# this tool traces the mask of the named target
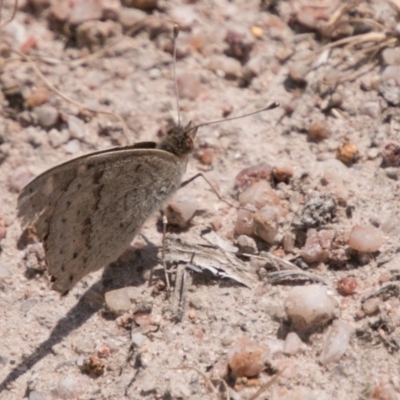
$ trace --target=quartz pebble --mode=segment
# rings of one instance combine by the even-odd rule
[[[120,314],[127,311],[131,309],[131,303],[128,292],[129,291],[125,288],[113,290],[105,293],[105,302],[108,309],[112,312],[116,314]]]
[[[239,195],[239,202],[242,207],[248,204],[254,205],[257,209],[261,209],[264,205],[277,205],[280,203],[280,199],[275,191],[267,181],[261,180],[250,187]]]
[[[265,368],[265,364],[269,353],[268,348],[260,346],[246,337],[241,337],[228,352],[228,363],[233,375],[236,377],[253,377],[258,376],[261,371]]]
[[[278,207],[266,206],[254,214],[254,234],[262,239],[269,244],[273,244],[278,233],[279,227],[279,220],[280,212]]]
[[[206,67],[211,70],[215,72],[219,75],[227,79],[234,79],[239,78],[242,74],[242,68],[240,63],[238,60],[221,55],[211,55],[206,63]]]
[[[78,139],[74,139],[67,142],[64,146],[65,151],[69,154],[73,155],[79,152],[80,150],[80,142]]]
[[[50,128],[54,126],[58,123],[59,118],[59,114],[58,110],[53,107],[49,105],[42,105],[37,107],[33,110],[33,111],[37,118],[38,123],[41,127],[46,129]]]
[[[249,254],[256,254],[258,250],[257,251],[257,246],[255,240],[252,238],[246,235],[240,235],[237,239],[237,244],[239,248],[239,252]]]
[[[69,133],[71,138],[76,139],[82,139],[86,136],[87,132],[86,126],[84,122],[79,118],[78,118],[73,115],[69,115],[67,123],[68,123],[68,127]]]
[[[349,345],[350,340],[351,336],[355,329],[340,319],[333,322],[332,327],[324,344],[323,349],[319,358],[319,362],[323,365],[325,365],[339,361],[346,351]]]
[[[330,253],[329,251],[333,237],[333,232],[326,230],[317,231],[311,228],[307,233],[307,237],[306,242],[304,246],[301,251],[301,256],[304,261],[308,264],[325,262],[328,258]]]
[[[357,280],[353,277],[346,277],[339,280],[336,287],[338,292],[339,293],[344,296],[353,295],[357,287]]]
[[[360,252],[373,252],[378,251],[383,243],[383,236],[382,231],[372,226],[360,225],[355,225],[351,230],[348,242],[349,247]]]
[[[328,289],[324,286],[316,284],[305,286],[298,286],[291,289],[285,301],[285,310],[287,315],[296,329],[300,331],[308,331],[317,329],[325,325],[335,317],[338,305],[336,301],[331,295],[327,293]]]
[[[289,355],[294,355],[300,351],[303,345],[303,343],[299,337],[295,332],[289,332],[287,336],[286,337],[283,350],[283,353]]]
[[[169,224],[179,226],[180,228],[184,228],[188,226],[191,220],[195,214],[197,210],[197,202],[194,200],[178,192],[172,198],[168,203],[165,211],[165,215]]]
[[[26,166],[25,165],[21,165],[13,170],[9,176],[8,179],[9,190],[12,192],[16,192],[16,193],[20,192],[25,185],[32,179],[34,175],[30,169]]]
[[[68,375],[60,379],[58,383],[56,388],[52,391],[54,396],[58,399],[65,400],[73,400],[83,395],[86,391],[89,385],[89,378],[85,376]]]

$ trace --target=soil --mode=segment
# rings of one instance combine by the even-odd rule
[[[24,2],[11,22],[2,26],[1,50],[0,179],[0,338],[0,399],[201,399],[228,398],[223,385],[214,381],[214,394],[209,385],[211,374],[220,364],[226,369],[226,354],[243,335],[270,351],[267,366],[255,379],[225,377],[232,399],[249,399],[280,370],[285,370],[258,399],[400,399],[400,302],[398,282],[399,166],[398,153],[400,82],[390,74],[389,63],[378,51],[362,61],[360,48],[322,47],[339,39],[332,32],[324,38],[318,25],[304,26],[304,15],[315,17],[325,10],[324,24],[333,14],[333,2],[324,3],[319,11],[301,1],[284,2],[236,1],[178,1],[164,2],[143,14],[133,34],[122,33],[122,6],[116,1],[116,14],[109,28],[94,25],[105,37],[82,32],[79,40],[73,23],[54,24],[47,2]],[[177,320],[164,280],[161,258],[162,227],[158,213],[149,219],[126,253],[115,263],[85,277],[64,298],[52,289],[39,244],[24,245],[16,208],[18,192],[34,176],[62,162],[90,152],[142,141],[159,141],[171,119],[177,121],[171,50],[172,20],[179,23],[177,71],[182,123],[202,123],[247,114],[278,101],[281,107],[237,120],[200,127],[185,179],[202,172],[226,199],[237,204],[236,177],[243,169],[261,163],[289,171],[289,182],[273,182],[274,189],[289,213],[279,219],[279,232],[271,245],[256,237],[257,251],[267,251],[291,261],[300,260],[308,227],[301,221],[294,231],[304,230],[290,251],[283,249],[282,236],[296,214],[314,193],[333,195],[337,209],[333,219],[318,223],[317,229],[331,230],[335,238],[326,261],[300,265],[323,280],[339,304],[340,318],[355,329],[348,347],[338,361],[324,366],[318,360],[331,328],[329,324],[300,337],[304,346],[291,356],[281,350],[288,332],[295,330],[287,319],[283,304],[292,286],[307,285],[309,280],[270,283],[266,266],[244,259],[255,281],[248,287],[204,273],[188,272],[192,278],[182,316]],[[201,241],[201,231],[214,228],[222,239],[236,245],[235,226],[238,210],[218,199],[204,179],[197,179],[180,190],[178,195],[197,203],[197,212],[185,230],[170,226],[167,230],[193,246]],[[385,236],[382,246],[374,253],[355,253],[348,250],[348,234],[356,224],[375,226]],[[353,12],[389,27],[396,25],[396,12],[389,4],[359,3],[343,13],[349,20]],[[118,316],[105,309],[104,294],[126,286],[134,311]],[[378,296],[377,308],[369,316],[362,307],[365,298],[390,284],[391,292]],[[357,284],[356,293],[345,296],[336,289],[339,279],[353,277]],[[3,4],[3,21],[11,14],[12,1]],[[131,331],[143,335],[144,343],[132,344]],[[24,54],[29,56],[45,78],[40,77]],[[132,322],[139,314],[146,321]]]

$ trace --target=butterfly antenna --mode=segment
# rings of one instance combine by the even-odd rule
[[[174,25],[173,30],[173,65],[174,85],[175,93],[177,110],[178,118],[178,126],[182,125],[181,124],[180,106],[179,105],[180,101],[179,100],[178,86],[177,82],[176,65],[176,41],[179,33],[179,29],[178,25]]]
[[[275,102],[262,109],[254,111],[253,112],[234,117],[223,119],[202,123],[192,128],[193,129],[197,129],[197,128],[213,124],[215,124],[223,122],[230,121],[243,118],[257,114],[265,111],[274,109],[280,106],[280,102]]]

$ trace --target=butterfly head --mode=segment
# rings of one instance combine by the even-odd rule
[[[168,130],[166,137],[161,141],[157,147],[162,150],[169,152],[175,155],[180,158],[185,156],[192,152],[194,147],[194,140],[198,127],[192,127],[191,122],[183,127],[179,125],[174,126]]]

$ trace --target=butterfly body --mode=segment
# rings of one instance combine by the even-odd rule
[[[186,169],[187,159],[193,148],[193,139],[196,132],[190,125],[186,127],[175,127],[168,133],[166,138],[158,144],[148,142],[92,153],[72,160],[50,169],[37,177],[22,190],[18,199],[18,216],[24,229],[29,226],[34,227],[39,240],[43,242],[48,271],[52,278],[54,289],[65,294],[84,276],[116,260],[129,245],[144,223],[154,211],[161,208],[166,199],[179,188]]]

